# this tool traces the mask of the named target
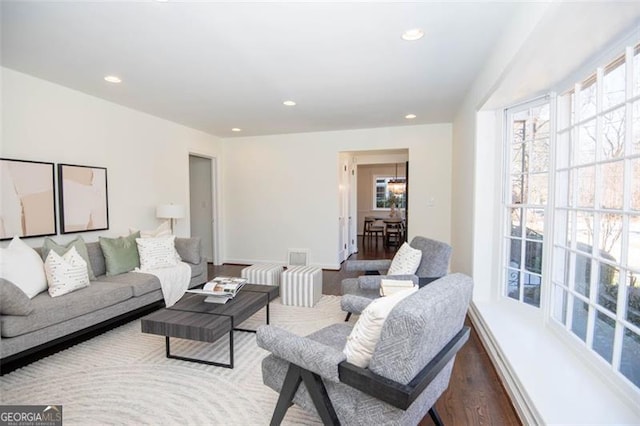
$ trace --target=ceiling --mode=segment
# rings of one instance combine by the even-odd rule
[[[530,5],[526,2],[325,3],[265,3],[157,2],[152,0],[135,2],[63,2],[3,1],[1,5],[2,45],[1,65],[86,93],[222,137],[243,136],[396,126],[452,121],[456,110],[512,17]],[[418,27],[427,34],[421,40],[408,42],[401,39],[402,31]],[[102,80],[108,73],[119,76],[123,83],[113,84]],[[286,108],[281,102],[291,99],[298,105]],[[410,113],[417,115],[412,121],[403,118]]]
[[[509,72],[501,79],[500,84],[483,107],[491,109],[515,104],[538,95],[546,94],[550,91],[562,92],[572,87],[573,83],[588,76],[597,67],[607,63],[613,59],[609,54],[618,55],[623,51],[615,44],[626,37],[631,39],[624,42],[635,43],[640,39],[640,1],[585,1],[581,2],[556,2],[546,9],[545,18],[534,28],[509,64]]]

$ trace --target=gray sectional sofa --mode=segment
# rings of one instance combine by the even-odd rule
[[[86,243],[90,262],[96,277],[91,285],[60,297],[52,298],[46,291],[35,296],[29,303],[33,309],[29,315],[0,315],[0,369],[2,373],[12,370],[13,364],[22,359],[46,350],[87,333],[102,329],[116,321],[122,322],[127,319],[163,305],[164,301],[160,283],[157,277],[150,274],[131,272],[106,277],[105,260],[99,242]],[[191,278],[189,289],[202,284],[207,281],[207,262],[201,255],[200,238],[193,238],[176,238],[175,247],[183,261],[191,267]],[[0,303],[9,304],[11,300],[4,300]]]

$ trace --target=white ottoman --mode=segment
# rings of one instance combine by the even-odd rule
[[[312,307],[320,300],[322,293],[322,269],[310,266],[292,266],[282,273],[280,292],[282,303],[286,305],[290,305],[308,307]]]
[[[241,270],[241,277],[247,279],[247,283],[254,284],[258,284],[278,286],[280,285],[280,279],[283,269],[283,265],[273,264],[255,264]]]

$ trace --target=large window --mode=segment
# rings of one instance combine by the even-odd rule
[[[598,69],[549,102],[541,99],[506,111],[506,121],[504,206],[505,212],[503,277],[505,296],[533,306],[548,305],[551,321],[563,328],[577,342],[582,342],[594,356],[609,364],[612,371],[640,389],[640,46],[629,47],[614,60]],[[551,265],[543,265],[543,245]]]
[[[551,303],[552,317],[635,385],[640,387],[640,92],[640,57],[637,49],[628,48],[626,52],[579,83],[558,98],[558,120],[555,186],[552,291]]]
[[[549,100],[540,100],[507,111],[507,179],[504,204],[506,208],[507,223],[504,234],[506,251],[505,256],[505,293],[509,297],[534,306],[540,306],[542,277],[542,262],[543,238],[545,230],[545,211],[548,199],[550,131],[549,110]]]

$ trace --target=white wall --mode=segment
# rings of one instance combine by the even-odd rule
[[[81,233],[86,241],[96,241],[98,235],[126,235],[130,226],[148,230],[156,227],[162,222],[154,217],[157,204],[173,202],[189,206],[188,155],[190,151],[216,156],[220,153],[220,141],[217,137],[137,111],[5,68],[0,68],[2,75],[2,133],[1,156],[7,158],[107,167],[110,230]],[[189,220],[188,216],[177,221],[176,234],[189,235]],[[24,240],[32,246],[41,245],[42,237]],[[72,239],[75,235],[66,234],[55,238],[61,241]]]
[[[338,232],[338,177],[336,172],[339,152],[349,151],[406,148],[409,152],[411,191],[410,199],[409,236],[422,235],[449,242],[451,230],[451,124],[435,124],[429,125],[343,131],[280,135],[224,139],[223,189],[225,226],[224,246],[225,262],[246,263],[264,261],[284,262],[288,248],[309,248],[309,263],[330,268],[338,268],[337,252]],[[427,206],[426,200],[433,197],[435,201],[434,206]]]

